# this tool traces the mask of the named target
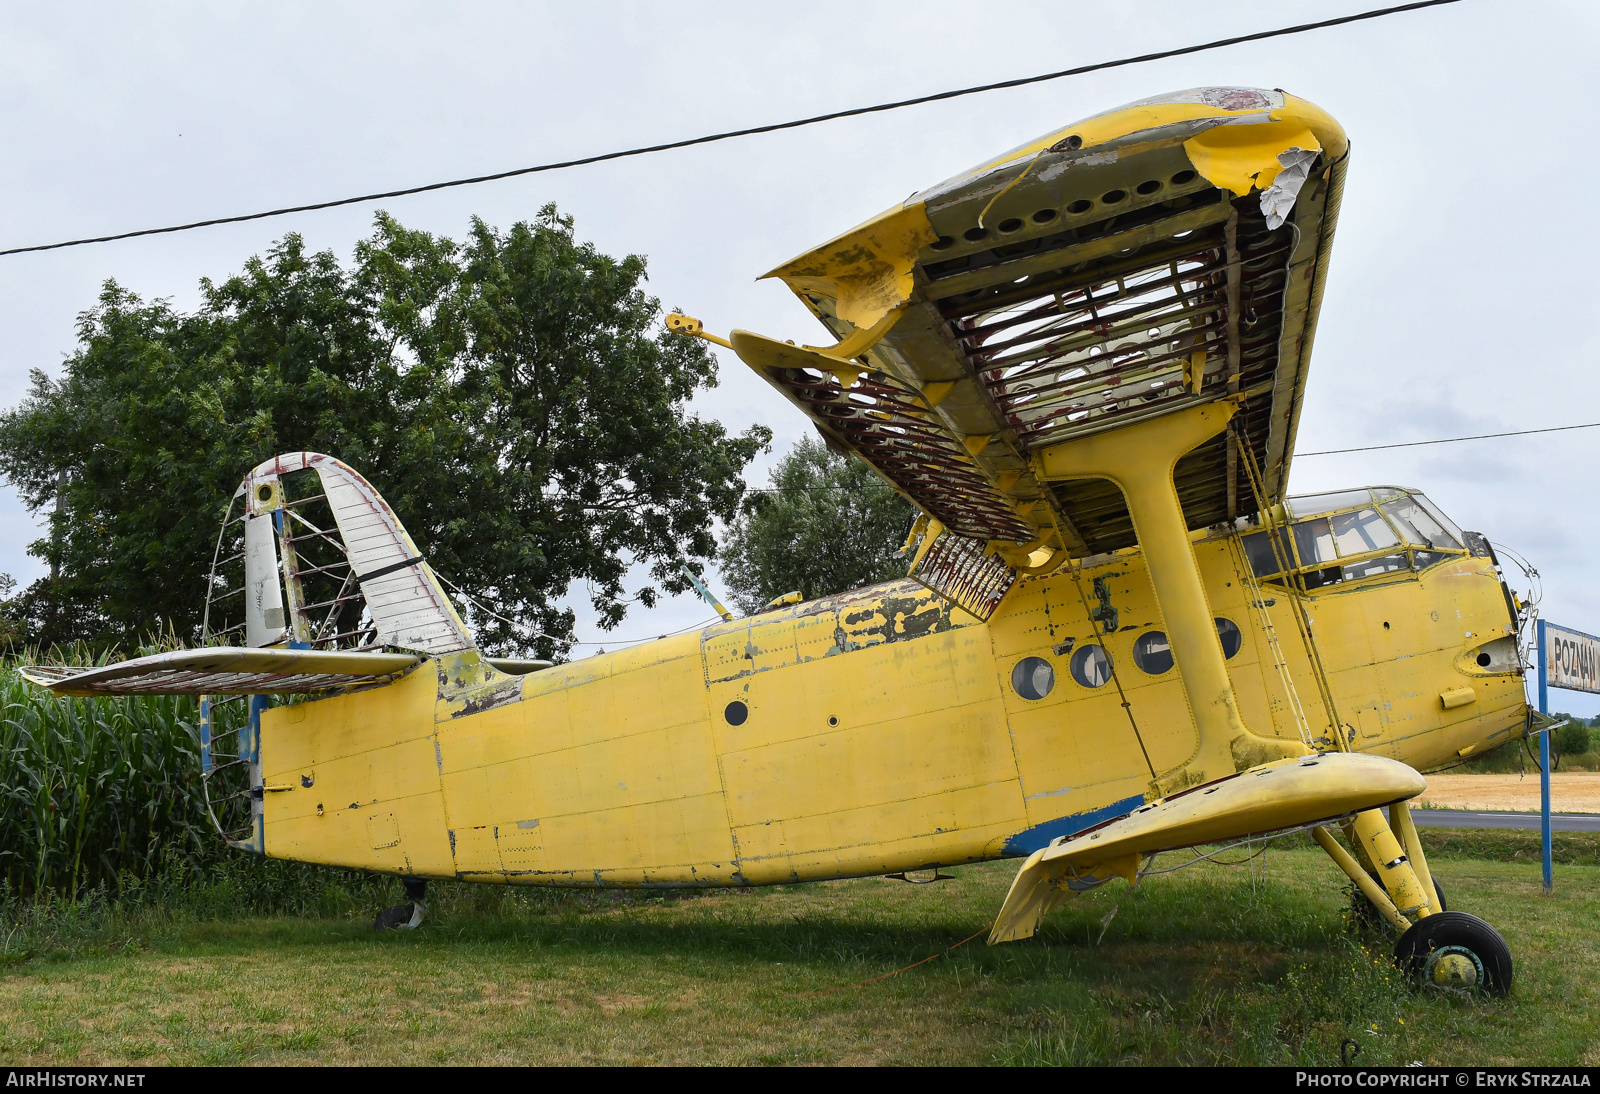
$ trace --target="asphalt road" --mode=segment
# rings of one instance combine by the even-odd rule
[[[1508,829],[1541,830],[1541,819],[1538,813],[1428,809],[1413,809],[1411,813],[1415,824],[1420,827]],[[1600,814],[1552,813],[1552,831],[1600,832]]]

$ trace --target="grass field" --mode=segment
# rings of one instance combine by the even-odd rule
[[[440,885],[433,917],[421,932],[375,935],[364,919],[263,917],[208,920],[149,909],[13,917],[0,957],[0,1062],[23,1063],[1337,1063],[1342,1039],[1360,1042],[1360,1063],[1600,1063],[1600,870],[1592,840],[1566,841],[1556,894],[1544,898],[1524,834],[1456,838],[1429,834],[1452,907],[1484,915],[1506,935],[1518,962],[1510,1000],[1474,1001],[1421,993],[1392,973],[1387,938],[1353,928],[1345,889],[1320,851],[1275,848],[1248,866],[1203,865],[1146,880],[1131,895],[1120,881],[1062,907],[1034,941],[990,948],[980,938],[916,969],[860,987],[808,996],[890,971],[945,948],[988,925],[1013,875],[1014,862],[955,869],[956,879],[920,887],[882,879],[675,896],[551,893]],[[1122,900],[1099,945],[1101,919]]]

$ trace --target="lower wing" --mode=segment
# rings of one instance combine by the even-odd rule
[[[1033,853],[1021,867],[990,934],[990,944],[1032,937],[1045,913],[1070,896],[1120,875],[1135,883],[1142,858],[1155,853],[1304,826],[1410,799],[1426,790],[1426,779],[1409,766],[1384,757],[1352,753],[1331,753],[1278,761],[1148,804],[1126,815],[1074,836],[1064,837]]]

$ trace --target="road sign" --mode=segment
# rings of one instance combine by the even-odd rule
[[[1540,621],[1540,629],[1544,682],[1551,687],[1594,693],[1600,693],[1600,638]]]
[[[1537,623],[1537,639],[1540,652],[1539,711],[1549,713],[1548,691],[1550,687],[1600,694],[1600,638],[1551,624],[1541,618]],[[1548,893],[1553,889],[1550,782],[1551,751],[1548,731],[1540,734],[1542,846],[1544,890]]]

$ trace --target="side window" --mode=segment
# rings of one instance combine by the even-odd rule
[[[1165,632],[1151,631],[1141,635],[1134,641],[1132,653],[1136,666],[1149,675],[1159,675],[1170,670],[1174,663],[1173,656]]]
[[[1407,569],[1410,565],[1405,553],[1399,553],[1364,560],[1343,566],[1343,580],[1354,580]]]
[[[1238,626],[1230,620],[1218,617],[1214,621],[1225,658],[1230,660],[1238,653],[1242,646],[1242,634]]]
[[[1069,663],[1069,670],[1074,680],[1082,686],[1089,688],[1098,688],[1110,680],[1110,663],[1104,650],[1100,645],[1091,644],[1079,648],[1073,654]]]
[[[1281,568],[1274,553],[1269,531],[1261,531],[1243,537],[1243,545],[1253,572],[1257,577],[1271,577],[1281,572]],[[1290,566],[1294,565],[1292,553],[1289,549],[1288,530],[1279,529],[1279,551]]]
[[[1328,518],[1317,518],[1297,523],[1293,526],[1301,566],[1309,566],[1319,562],[1331,562],[1337,559],[1331,525]]]
[[[1054,687],[1054,670],[1049,662],[1039,657],[1031,656],[1022,659],[1014,667],[1011,678],[1013,688],[1020,697],[1029,700],[1039,700],[1045,698]]]

